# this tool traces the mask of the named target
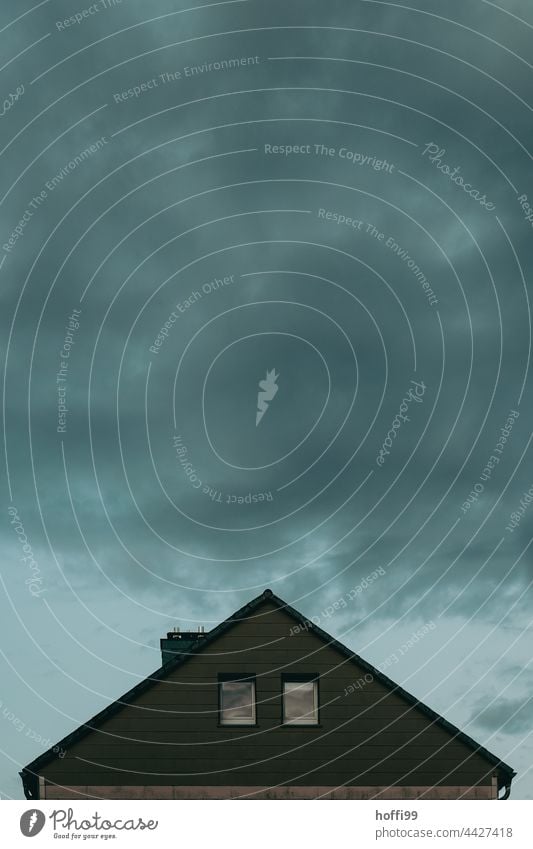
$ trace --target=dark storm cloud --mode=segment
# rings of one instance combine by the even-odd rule
[[[485,708],[480,707],[480,711],[471,718],[478,726],[490,730],[496,730],[505,734],[523,733],[525,734],[531,730],[531,699],[515,698],[516,699],[500,700],[495,704]]]

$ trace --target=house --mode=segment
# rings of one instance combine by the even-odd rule
[[[172,632],[162,639],[163,665],[157,671],[24,768],[20,773],[27,799],[215,799],[219,798],[286,799],[487,799],[508,798],[514,770],[273,594],[268,589],[208,633]]]

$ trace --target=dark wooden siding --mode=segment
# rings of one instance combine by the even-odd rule
[[[275,784],[332,786],[338,784],[361,785],[490,785],[494,770],[488,762],[399,696],[375,680],[346,695],[345,688],[366,674],[334,648],[324,644],[317,635],[305,631],[290,635],[295,621],[267,601],[251,620],[239,622],[200,654],[187,661],[69,749],[66,755],[42,768],[44,779],[64,785],[210,785],[270,786]],[[320,727],[281,728],[281,673],[291,671],[320,673]],[[254,672],[257,677],[257,727],[218,727],[217,675],[221,672]]]

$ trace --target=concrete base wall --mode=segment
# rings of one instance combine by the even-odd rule
[[[474,786],[439,786],[435,787],[411,786],[372,787],[367,786],[319,787],[284,786],[271,788],[264,787],[168,786],[81,786],[61,787],[45,783],[43,799],[78,799],[85,798],[134,800],[132,799],[155,799],[159,800],[180,799],[202,800],[213,799],[273,799],[296,800],[321,798],[334,800],[363,799],[411,800],[416,799],[495,799],[494,785]]]

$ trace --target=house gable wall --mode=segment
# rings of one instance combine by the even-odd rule
[[[48,785],[47,797],[66,798],[59,788],[116,787],[167,787],[173,794],[195,792],[193,788],[270,788],[278,785],[297,789],[348,786],[367,794],[372,787],[427,788],[481,788],[477,792],[490,798],[495,769],[489,762],[378,680],[370,680],[367,672],[311,631],[298,629],[293,618],[268,600],[248,619],[234,623],[229,630],[156,683],[67,749],[66,754],[38,770]],[[258,722],[256,727],[219,727],[217,675],[224,672],[256,673]],[[281,674],[292,671],[319,673],[320,727],[281,727]]]

